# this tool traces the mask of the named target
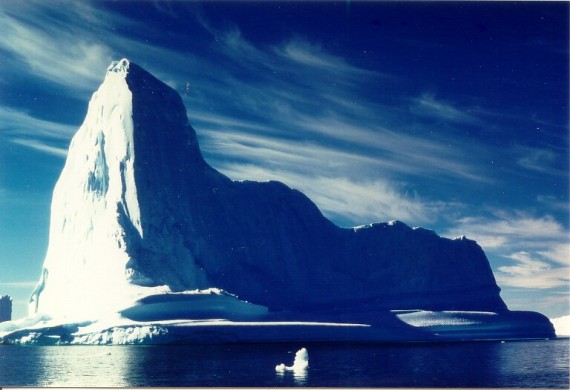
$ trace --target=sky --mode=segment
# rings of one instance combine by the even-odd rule
[[[426,227],[445,237],[466,236],[477,241],[485,251],[509,309],[538,311],[552,318],[570,314],[569,298],[570,274],[568,71],[568,2],[499,3],[435,2],[423,3],[337,1],[333,2],[43,1],[0,1],[0,246],[0,293],[14,297],[14,319],[26,315],[28,298],[39,277],[48,243],[51,194],[63,166],[71,137],[83,121],[91,94],[98,88],[111,61],[127,57],[180,92],[207,162],[233,179],[279,180],[306,193],[329,219],[341,226],[355,226],[378,221],[400,220],[409,225]]]

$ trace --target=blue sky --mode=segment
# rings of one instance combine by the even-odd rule
[[[568,297],[570,270],[568,178],[568,3],[519,3],[269,2],[174,2],[0,1],[0,261],[0,294],[11,294],[15,300],[14,317],[24,316],[27,298],[38,278],[47,247],[51,192],[64,163],[69,139],[82,123],[91,94],[97,89],[111,60],[127,57],[181,92],[204,155],[211,165],[234,179],[279,180],[306,193],[337,225],[350,226],[397,219],[413,226],[425,226],[448,238],[464,235],[478,241],[486,252],[510,309],[535,310],[552,317],[570,314]]]

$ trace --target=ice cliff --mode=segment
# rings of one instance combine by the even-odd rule
[[[53,193],[49,245],[39,282],[30,299],[30,316],[48,316],[61,322],[95,321],[116,312],[129,321],[162,321],[219,318],[234,321],[262,321],[267,328],[274,321],[336,321],[343,324],[355,322],[363,326],[392,322],[409,331],[412,327],[405,318],[425,330],[432,326],[454,329],[454,322],[441,313],[493,313],[504,320],[502,336],[553,337],[552,326],[542,315],[530,313],[514,318],[500,297],[498,288],[484,251],[473,241],[463,238],[450,240],[423,228],[411,228],[400,222],[377,223],[355,228],[341,228],[328,221],[305,195],[278,182],[235,182],[214,169],[204,159],[179,94],[134,63],[124,59],[109,66],[104,82],[90,100],[86,119],[71,142],[67,160]],[[351,338],[430,338],[396,331],[400,336],[355,336]],[[486,317],[481,315],[475,321],[480,328]],[[519,317],[514,327],[504,325]],[[424,322],[426,318],[439,318],[436,322]]]

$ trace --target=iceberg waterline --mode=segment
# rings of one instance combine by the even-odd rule
[[[110,66],[102,84],[92,97],[84,123],[73,138],[64,168],[54,190],[51,213],[49,246],[39,282],[30,299],[30,318],[44,319],[30,328],[30,320],[15,331],[14,325],[0,325],[0,335],[4,342],[71,343],[275,341],[284,340],[409,340],[542,337],[554,337],[551,323],[539,313],[509,312],[502,299],[484,251],[474,242],[463,237],[451,241],[423,228],[411,228],[401,222],[377,223],[350,229],[341,228],[328,221],[305,195],[278,182],[234,182],[208,165],[201,154],[194,129],[189,124],[181,97],[172,89],[135,64],[124,59]]]

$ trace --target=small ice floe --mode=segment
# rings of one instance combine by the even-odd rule
[[[287,366],[283,363],[276,366],[275,369],[277,372],[282,373],[287,371],[300,372],[307,370],[309,365],[309,360],[307,348],[303,348],[296,352],[295,358],[292,366]]]

